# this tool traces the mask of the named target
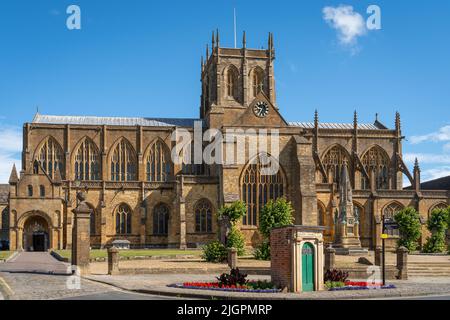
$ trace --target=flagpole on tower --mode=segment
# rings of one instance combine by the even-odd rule
[[[236,10],[234,7],[234,48],[237,48],[237,37],[236,22]]]

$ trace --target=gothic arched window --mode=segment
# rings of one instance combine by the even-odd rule
[[[348,154],[345,149],[341,146],[336,145],[327,152],[323,158],[323,164],[326,172],[327,172],[329,179],[328,183],[335,183],[339,185],[340,183],[342,169],[345,164],[348,167],[350,163],[349,159]]]
[[[93,180],[100,180],[100,162],[98,149],[94,143],[89,139],[86,138],[81,144],[76,152],[74,168],[75,176],[75,180]]]
[[[238,72],[234,66],[229,66],[231,67],[228,67],[225,74],[226,92],[227,97],[232,98],[236,100],[238,99]]]
[[[243,172],[241,184],[242,200],[247,204],[247,213],[243,220],[243,225],[248,225],[257,226],[259,223],[259,214],[261,209],[271,200],[275,200],[278,198],[283,197],[284,193],[284,181],[285,181],[280,168],[276,174],[270,175],[265,175],[261,173],[264,168],[267,170],[270,167],[261,163],[261,156],[258,156],[255,161],[252,161]],[[272,157],[270,161],[275,161]]]
[[[127,235],[131,234],[132,228],[132,213],[131,209],[128,205],[124,204],[120,204],[116,212],[116,234],[121,235]]]
[[[28,185],[27,189],[28,191],[28,197],[33,197],[33,187],[32,185]]]
[[[153,234],[156,235],[168,235],[169,210],[167,206],[164,204],[159,204],[154,208],[153,217]]]
[[[260,68],[256,68],[252,70],[251,75],[251,95],[252,97],[256,97],[259,93],[263,91],[264,85],[264,73]]]
[[[152,182],[166,182],[170,176],[171,168],[170,162],[169,160],[170,158],[165,145],[162,141],[158,140],[152,144],[148,152],[146,159],[146,173],[147,181]]]
[[[59,170],[63,180],[65,178],[64,161],[64,154],[62,148],[54,138],[48,137],[42,145],[38,151],[36,160],[39,162],[43,170],[53,179],[55,175],[56,170]]]
[[[126,139],[122,138],[115,148],[112,154],[111,159],[111,181],[136,181],[136,174],[137,162],[135,153],[133,148],[129,142]]]
[[[370,150],[366,152],[362,159],[362,163],[370,177],[372,172],[374,173],[376,188],[380,190],[384,190],[389,189],[389,158],[384,150],[377,146],[373,146]],[[370,189],[370,182],[365,177],[361,177],[361,183],[362,189]]]
[[[212,208],[211,204],[208,200],[204,199],[198,202],[195,207],[195,218],[196,224],[195,231],[198,233],[208,233],[212,232]]]
[[[383,210],[383,218],[385,223],[394,224],[395,226],[395,214],[404,209],[404,207],[398,203],[395,202],[390,204]],[[388,229],[388,230],[383,231],[389,235],[394,236],[400,236],[399,229]]]

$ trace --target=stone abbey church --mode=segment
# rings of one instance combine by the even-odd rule
[[[13,168],[8,185],[0,186],[2,240],[9,240],[11,250],[41,250],[70,248],[72,240],[73,210],[77,206],[76,193],[85,190],[91,210],[91,244],[93,248],[106,247],[116,240],[129,240],[133,247],[168,247],[183,248],[198,247],[218,238],[219,229],[217,218],[219,208],[240,199],[246,203],[248,210],[240,225],[248,245],[255,245],[261,240],[257,229],[259,212],[266,202],[277,197],[286,197],[295,208],[295,223],[299,225],[319,225],[327,227],[324,235],[327,242],[333,242],[335,231],[335,211],[339,204],[340,174],[344,165],[348,168],[360,240],[363,247],[371,249],[380,244],[383,219],[391,219],[398,210],[411,205],[419,210],[424,224],[431,210],[449,205],[449,191],[421,190],[419,165],[410,172],[402,158],[402,137],[400,115],[396,115],[391,129],[377,120],[372,124],[358,123],[356,112],[350,123],[321,123],[317,112],[311,122],[289,122],[281,116],[284,107],[277,105],[274,68],[275,52],[271,33],[267,49],[248,49],[244,35],[242,48],[221,48],[218,34],[213,36],[211,51],[201,65],[202,92],[198,119],[127,118],[36,115],[31,123],[23,124],[22,172]],[[259,157],[248,159],[242,165],[171,163],[172,133],[177,127],[193,131],[195,121],[202,121],[203,130],[215,127],[223,132],[227,129],[275,129],[279,130],[279,172],[271,176],[261,174],[263,164]],[[408,179],[413,187],[408,190],[403,189],[403,179]]]

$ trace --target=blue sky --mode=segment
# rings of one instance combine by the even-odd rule
[[[12,162],[20,165],[21,127],[24,122],[31,121],[38,105],[41,113],[48,114],[169,117],[198,117],[200,58],[211,38],[211,31],[220,28],[222,46],[233,46],[233,7],[237,12],[238,45],[244,29],[247,33],[248,47],[259,48],[266,45],[268,31],[274,32],[277,59],[275,66],[278,104],[285,118],[291,121],[311,121],[315,109],[319,110],[321,122],[351,122],[355,108],[362,122],[374,122],[375,112],[387,126],[393,127],[395,111],[401,112],[404,133],[407,137],[404,146],[405,159],[411,168],[415,155],[421,162],[424,180],[450,174],[450,43],[447,38],[450,27],[450,2],[437,0],[355,1],[331,1],[309,0],[296,1],[236,0],[195,1],[95,0],[3,0],[0,4],[0,182],[7,182]],[[374,3],[381,8],[382,30],[361,30],[357,19],[367,19],[366,8]],[[66,9],[71,3],[81,7],[82,29],[69,31],[66,26]],[[324,9],[340,10],[338,6],[353,6],[352,10],[327,20]]]

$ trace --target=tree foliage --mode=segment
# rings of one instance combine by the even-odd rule
[[[294,211],[291,203],[284,198],[280,198],[274,201],[272,200],[267,203],[261,211],[260,215],[259,224],[260,222],[259,229],[261,233],[266,239],[270,239],[270,233],[273,228],[281,227],[291,225],[294,221],[293,215]]]
[[[398,243],[398,247],[403,246],[407,248],[411,252],[417,249],[418,245],[418,241],[421,235],[421,228],[420,215],[413,207],[408,207],[396,213],[394,217],[395,222],[399,225],[400,237]]]
[[[450,214],[448,209],[435,209],[431,214],[429,219],[427,223],[427,227],[431,234],[431,237],[428,238],[426,243],[424,247],[424,252],[429,253],[438,253],[445,252],[446,244],[446,232],[449,226],[448,223]]]
[[[219,211],[219,217],[220,219],[226,216],[228,217],[230,221],[233,225],[237,223],[239,221],[246,215],[247,209],[245,203],[241,201],[237,201],[227,206],[223,206]]]

